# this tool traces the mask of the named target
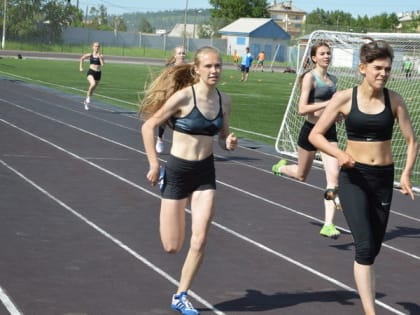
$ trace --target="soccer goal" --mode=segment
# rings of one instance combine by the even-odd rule
[[[353,87],[362,81],[357,69],[359,61],[359,50],[362,44],[366,43],[367,38],[380,39],[388,41],[394,49],[394,58],[391,79],[387,82],[387,87],[396,91],[402,95],[407,104],[417,138],[420,139],[420,34],[394,33],[353,33],[326,31],[315,31],[309,37],[305,46],[298,45],[298,56],[297,75],[277,137],[275,147],[280,154],[296,158],[297,154],[297,140],[300,129],[304,121],[304,117],[298,114],[299,84],[299,77],[304,72],[310,57],[310,48],[315,41],[322,40],[327,41],[332,50],[332,61],[328,71],[337,76],[338,80],[337,90],[340,90]],[[399,181],[400,174],[405,163],[406,144],[396,123],[394,128],[393,149],[396,173],[394,178]],[[420,158],[418,158],[412,177],[416,192],[420,192]],[[345,136],[344,123],[337,124],[339,144],[342,148],[345,144]],[[411,72],[407,74],[403,63],[408,60],[412,62]]]

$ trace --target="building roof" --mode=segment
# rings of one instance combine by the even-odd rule
[[[186,38],[187,37],[191,37],[193,36],[193,32],[197,32],[197,30],[194,26],[194,24],[176,24],[172,30],[168,33],[168,36],[183,37],[185,31]]]
[[[270,12],[274,11],[278,12],[278,11],[287,13],[287,12],[291,13],[292,12],[297,13],[301,13],[306,14],[306,12],[297,7],[292,4],[292,1],[284,1],[284,2],[277,4],[276,3],[268,7],[268,11]]]
[[[252,37],[269,38],[283,39],[287,40],[290,39],[290,35],[281,28],[273,19],[269,18],[241,18],[237,20],[219,30],[219,33],[223,35],[246,36]]]

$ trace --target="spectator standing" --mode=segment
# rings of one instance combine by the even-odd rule
[[[403,63],[403,71],[404,69],[406,79],[407,79],[411,78],[412,74],[413,67],[413,63],[410,58],[407,58]]]
[[[234,65],[237,67],[239,67],[239,55],[236,49],[234,50],[233,59]]]
[[[253,58],[250,52],[250,51],[249,47],[246,47],[245,52],[246,53],[242,56],[241,65],[241,80],[242,82],[248,80],[249,71],[252,64]]]
[[[255,65],[253,70],[254,72],[261,68],[261,72],[265,71],[264,70],[265,53],[266,52],[262,51],[258,54],[257,59],[257,61]]]

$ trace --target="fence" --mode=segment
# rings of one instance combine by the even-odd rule
[[[183,37],[171,37],[166,35],[137,33],[113,31],[103,31],[84,28],[77,28],[69,27],[64,30],[62,36],[63,44],[74,45],[89,45],[94,41],[98,41],[105,46],[128,47],[144,47],[163,50],[171,50],[178,46],[182,46],[184,43]],[[209,45],[214,47],[224,53],[227,53],[227,42],[223,39],[205,39],[189,38],[187,37],[185,41],[187,51],[194,51],[203,46]]]

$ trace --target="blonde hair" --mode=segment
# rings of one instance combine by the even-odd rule
[[[193,64],[186,64],[178,65],[164,69],[162,73],[155,78],[146,89],[144,97],[141,102],[140,110],[139,114],[141,119],[147,119],[160,109],[169,98],[177,91],[198,82],[199,78],[195,72],[195,67],[199,66],[202,55],[213,52],[218,54],[221,61],[219,51],[213,47],[206,46],[197,50],[195,55]]]
[[[166,101],[170,97],[177,91],[185,87],[195,83],[194,66],[191,64],[184,64],[171,67],[166,69],[152,81],[145,91],[145,95],[141,102],[140,113],[140,118],[147,119],[160,109]]]
[[[175,65],[176,59],[175,55],[176,55],[178,50],[184,50],[184,47],[182,46],[178,46],[173,49],[173,55],[167,60],[166,65],[166,66],[170,66]]]

